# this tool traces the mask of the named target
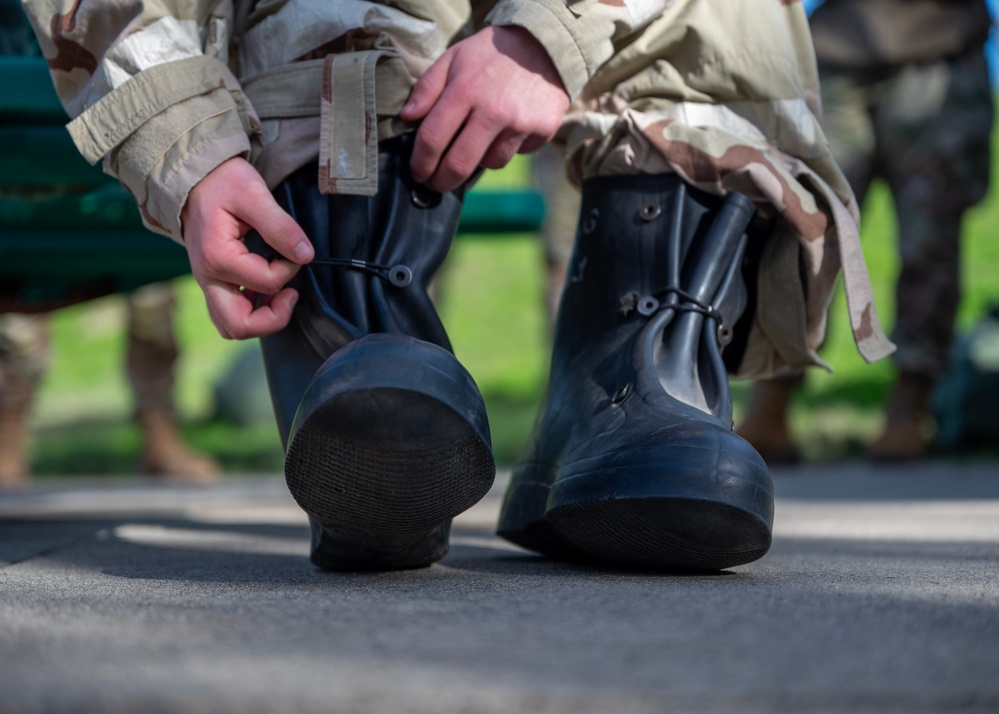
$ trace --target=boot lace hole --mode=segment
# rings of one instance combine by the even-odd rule
[[[441,200],[441,194],[434,191],[424,186],[419,186],[411,190],[410,196],[412,204],[419,208],[433,208],[440,204]]]
[[[641,206],[639,210],[639,218],[646,223],[656,219],[662,214],[662,210],[658,203],[650,202],[652,203],[647,203]]]
[[[413,277],[412,270],[408,267],[404,265],[398,265],[390,268],[388,275],[390,283],[394,286],[399,287],[404,287],[410,284]]]
[[[651,317],[659,308],[660,304],[659,300],[651,296],[647,296],[640,299],[637,308],[638,313],[645,317]]]
[[[718,327],[717,336],[719,345],[723,347],[729,345],[732,341],[734,334],[732,328],[723,325]]]
[[[615,392],[611,399],[613,405],[620,405],[627,397],[631,391],[631,384],[625,384]]]

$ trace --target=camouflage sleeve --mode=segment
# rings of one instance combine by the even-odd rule
[[[611,3],[604,0],[501,0],[486,18],[487,24],[521,26],[533,34],[547,49],[570,96],[575,99],[600,66],[613,56],[622,41],[647,25],[672,4],[674,0],[617,0]]]
[[[24,7],[38,37],[60,99],[73,120],[67,127],[80,153],[92,163],[103,159],[105,171],[119,179],[135,198],[148,228],[181,241],[180,212],[191,188],[214,168],[232,156],[249,155],[259,124],[226,62],[233,15],[232,0],[24,0]]]

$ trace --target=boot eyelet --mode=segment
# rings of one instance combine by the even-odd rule
[[[728,345],[732,342],[734,335],[733,329],[725,325],[719,325],[717,332],[717,338],[719,345],[723,347]]]
[[[651,202],[642,205],[638,214],[640,219],[645,222],[650,222],[659,217],[662,213],[662,209],[658,203]]]
[[[413,205],[419,208],[433,208],[440,204],[442,198],[441,194],[430,189],[424,186],[417,186],[411,190],[410,195],[411,201]]]
[[[616,391],[611,398],[612,405],[616,406],[621,404],[631,392],[631,384],[625,384]]]
[[[639,300],[637,310],[639,314],[645,317],[649,317],[656,313],[660,306],[659,300],[651,296],[645,296]]]
[[[594,208],[590,213],[584,222],[582,227],[583,233],[588,235],[593,233],[597,229],[599,214],[600,216],[599,210]]]
[[[390,283],[396,287],[405,287],[411,283],[413,276],[412,271],[408,266],[402,265],[397,265],[390,268],[388,272],[388,278]]]

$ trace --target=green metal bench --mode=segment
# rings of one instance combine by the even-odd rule
[[[190,272],[185,250],[176,243],[145,230],[131,196],[115,181],[81,159],[64,127],[68,120],[51,84],[45,60],[30,56],[0,56],[0,203],[0,312],[32,312],[43,311],[115,292],[127,292],[149,283],[169,279]],[[473,189],[467,196],[458,232],[493,234],[536,231],[544,217],[543,198],[534,191],[501,191]]]

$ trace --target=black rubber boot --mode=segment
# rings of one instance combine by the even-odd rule
[[[674,175],[597,178],[584,183],[579,232],[557,321],[549,387],[529,442],[515,470],[503,505],[498,532],[510,541],[552,557],[594,560],[620,567],[692,571],[717,570],[753,561],[765,555],[771,543],[773,487],[765,464],[749,444],[732,432],[731,398],[721,353],[748,301],[741,272],[754,206],[747,198],[734,193],[723,200],[689,187]]]
[[[297,220],[315,245],[316,257],[291,283],[301,294],[291,323],[285,330],[262,341],[269,386],[286,451],[285,474],[292,495],[309,516],[313,535],[311,561],[320,568],[335,570],[387,570],[427,566],[447,554],[450,519],[475,503],[489,490],[495,471],[484,404],[473,379],[452,354],[450,344],[426,289],[451,245],[461,209],[461,193],[438,194],[414,183],[409,174],[411,135],[382,143],[379,159],[379,193],[373,197],[318,194],[315,164],[291,175],[274,192],[280,204]]]

